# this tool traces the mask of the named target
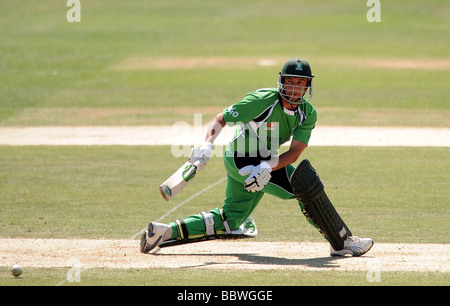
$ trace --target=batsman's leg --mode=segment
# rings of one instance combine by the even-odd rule
[[[269,182],[262,191],[266,193],[270,194],[281,199],[295,199],[296,197],[291,182],[291,178],[293,174],[296,169],[293,165],[289,165],[283,168],[272,172],[271,174],[271,178]],[[225,166],[229,175],[233,176],[236,180],[240,179],[242,180],[241,184],[243,184],[243,180],[240,176],[236,167],[236,160],[232,158],[225,158]],[[319,230],[320,233],[328,240],[321,230],[308,215],[302,203],[299,200],[298,203],[303,214],[306,218],[309,223]]]
[[[296,168],[292,165],[285,166],[285,168],[272,172],[272,176],[270,181],[268,185],[263,189],[263,191],[282,199],[295,199],[294,191],[292,187],[290,179]],[[314,222],[307,214],[304,207],[302,203],[298,201],[298,203],[303,214],[309,223],[313,226],[318,229],[317,225]]]
[[[359,238],[354,236],[341,218],[325,193],[323,184],[315,170],[311,165],[308,160],[303,160],[294,171],[291,178],[291,183],[296,197],[299,202],[304,214],[310,222],[315,225],[331,244],[330,252],[332,256],[341,256],[345,255],[360,256],[369,251],[373,244],[372,238]]]
[[[221,210],[217,208],[184,218],[168,224],[154,223],[150,223],[146,231],[141,238],[141,252],[146,253],[159,248],[189,243],[221,238],[251,238],[257,236],[257,230],[256,225],[250,214],[257,205],[263,195],[263,192],[251,193],[245,190],[243,183],[237,182],[232,178],[228,177],[226,189],[225,203],[223,205]]]

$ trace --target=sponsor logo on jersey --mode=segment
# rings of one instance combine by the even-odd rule
[[[230,106],[228,109],[228,111],[229,115],[233,116],[235,118],[240,115],[239,114],[239,113],[233,109],[233,106]]]
[[[277,130],[278,126],[278,122],[267,122],[265,128],[265,130],[271,132],[275,132]]]

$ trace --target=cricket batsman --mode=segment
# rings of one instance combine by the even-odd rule
[[[351,232],[339,215],[327,196],[321,179],[308,160],[301,161],[295,168],[294,164],[307,146],[317,118],[317,113],[310,101],[313,91],[313,75],[309,63],[304,59],[292,58],[285,63],[279,75],[277,88],[267,88],[248,93],[241,101],[226,108],[214,117],[207,130],[205,141],[201,146],[194,147],[191,153],[190,162],[199,164],[198,169],[203,170],[211,155],[213,143],[225,125],[238,126],[234,136],[225,148],[224,163],[227,174],[227,182],[224,201],[221,207],[166,224],[151,222],[141,238],[140,249],[143,254],[164,247],[219,238],[242,238],[255,237],[257,233],[256,223],[250,215],[266,193],[282,199],[295,199],[305,217],[324,237],[330,244],[330,256],[360,256],[369,251],[373,244],[372,239],[353,236]],[[291,140],[290,148],[279,156],[279,146]]]

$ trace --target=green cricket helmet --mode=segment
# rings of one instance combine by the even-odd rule
[[[312,98],[313,80],[314,76],[312,73],[309,63],[305,60],[298,58],[292,58],[287,61],[284,65],[279,75],[278,80],[278,92],[284,99],[290,103],[295,105],[304,103]],[[284,84],[284,77],[288,77],[286,76],[305,78],[309,80],[308,85],[306,86],[288,85]],[[301,90],[305,90],[301,99],[297,99],[297,101],[293,101],[293,97],[294,91],[298,91]],[[286,87],[292,90],[292,95],[285,94]],[[308,94],[307,98],[304,97],[307,92]]]

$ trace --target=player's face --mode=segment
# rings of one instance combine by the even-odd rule
[[[284,77],[284,94],[290,97],[291,97],[291,101],[295,102],[302,98],[306,91],[308,86],[309,80],[306,78],[296,77],[286,76],[288,77]]]

